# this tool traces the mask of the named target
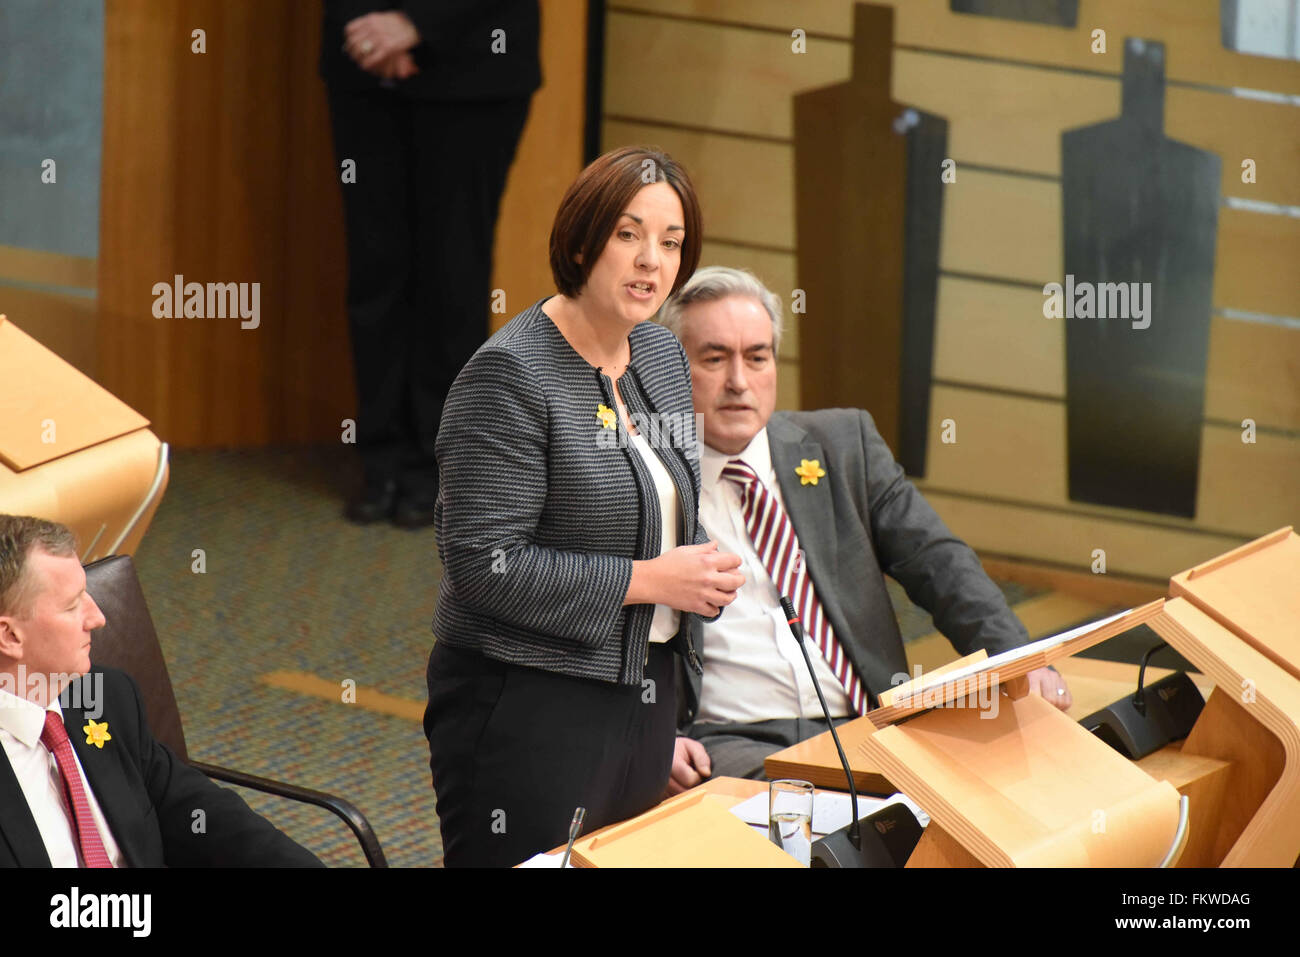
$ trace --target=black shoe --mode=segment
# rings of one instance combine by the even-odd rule
[[[389,518],[394,512],[397,501],[397,482],[391,479],[383,482],[366,482],[360,493],[349,502],[345,510],[345,516],[351,521],[358,524],[369,524]]]
[[[393,522],[396,526],[407,529],[418,529],[434,524],[436,499],[420,498],[416,499],[403,496],[398,502],[393,515]]]

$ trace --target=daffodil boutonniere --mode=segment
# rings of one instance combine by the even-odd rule
[[[605,429],[616,430],[617,415],[614,411],[602,403],[598,405],[596,416]]]
[[[93,720],[89,720],[82,730],[86,735],[86,744],[94,746],[102,750],[104,743],[112,739],[107,722],[97,723]]]
[[[828,473],[820,466],[820,461],[816,459],[811,460],[805,459],[801,459],[801,465],[795,469],[801,480],[801,486],[809,484],[817,485],[820,478],[825,476]]]

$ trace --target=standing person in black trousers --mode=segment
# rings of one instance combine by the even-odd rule
[[[429,695],[424,721],[447,865],[510,866],[564,841],[575,806],[586,807],[588,830],[643,812],[659,800],[668,782],[675,740],[676,689],[675,654],[700,669],[689,626],[696,616],[715,618],[744,582],[736,555],[720,552],[698,523],[699,458],[687,357],[675,336],[650,320],[666,297],[690,276],[698,262],[702,231],[696,196],[684,171],[662,152],[628,147],[601,156],[583,171],[561,201],[550,238],[551,269],[559,291],[516,316],[473,355],[450,390],[436,448],[442,476],[435,528],[443,569],[427,676]]]
[[[348,308],[358,399],[357,440],[364,471],[364,486],[345,510],[349,519],[364,523],[390,518],[402,527],[431,525],[438,488],[435,444],[445,396],[458,371],[486,337],[494,234],[500,199],[534,90],[540,85],[538,0],[411,0],[387,4],[374,0],[324,0],[321,71],[327,87],[344,200],[348,253]]]

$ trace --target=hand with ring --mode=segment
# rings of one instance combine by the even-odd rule
[[[1073,704],[1072,697],[1064,679],[1060,674],[1050,667],[1043,667],[1028,673],[1029,687],[1030,692],[1039,694],[1060,710],[1067,711]]]
[[[345,40],[343,48],[362,70],[387,78],[404,78],[416,72],[414,61],[408,52],[422,40],[418,31],[407,15],[399,11],[385,11],[367,14],[349,21],[344,28]]]

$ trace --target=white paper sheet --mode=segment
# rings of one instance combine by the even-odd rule
[[[550,868],[559,869],[563,855],[563,851],[552,853],[540,853],[518,865],[518,869],[535,868]],[[572,858],[566,868],[570,869],[574,868]]]

